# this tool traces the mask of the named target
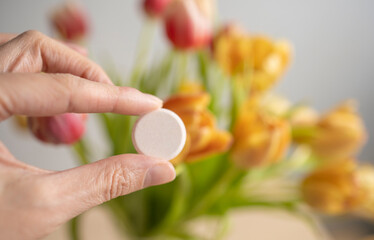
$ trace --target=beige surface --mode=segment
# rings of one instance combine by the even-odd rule
[[[317,236],[308,225],[291,215],[282,211],[268,210],[237,210],[231,214],[231,219],[230,230],[225,240],[243,240],[247,239],[260,240],[315,240],[320,240],[324,238]],[[104,239],[109,240],[124,240],[124,239],[116,227],[110,214],[107,210],[102,207],[97,207],[84,214],[82,226],[83,230],[83,240],[100,240]],[[63,226],[51,235],[42,240],[68,240],[67,227]],[[200,231],[206,229],[205,224],[199,224],[197,231]]]

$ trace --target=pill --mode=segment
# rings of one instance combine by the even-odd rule
[[[171,111],[166,109],[160,109],[148,113],[138,118],[133,128],[132,137],[133,144],[138,153],[167,160],[170,160],[176,157],[182,150],[186,141],[186,130],[183,122],[178,115]]]

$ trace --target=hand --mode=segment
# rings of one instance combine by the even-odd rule
[[[60,225],[90,208],[109,200],[149,186],[161,184],[171,181],[175,178],[175,170],[169,162],[141,155],[129,154],[115,156],[86,165],[63,171],[49,171],[30,166],[18,160],[4,146],[0,141],[0,239],[37,239],[50,233]],[[161,107],[162,103],[158,98],[127,87],[119,87],[113,86],[110,80],[100,67],[72,49],[65,45],[34,31],[28,31],[16,37],[12,35],[0,35],[0,121],[6,119],[14,114],[22,114],[30,116],[40,116],[53,115],[67,112],[86,113],[111,112],[121,114],[138,115]]]

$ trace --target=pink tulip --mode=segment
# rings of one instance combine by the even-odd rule
[[[172,0],[144,0],[143,3],[143,8],[146,14],[150,17],[156,18],[157,17],[161,17],[163,14],[167,6]]]
[[[205,46],[209,44],[212,36],[213,20],[212,22],[213,8],[213,0],[173,0],[168,6],[165,13],[165,30],[168,38],[175,47],[179,49],[192,49]]]
[[[71,144],[76,142],[81,138],[85,131],[85,125],[87,114],[65,113],[67,114],[63,114],[49,117],[28,117],[28,124],[30,130],[31,130],[35,137],[44,142],[58,144]]]
[[[83,8],[79,5],[75,4],[70,1],[59,8],[52,14],[51,18],[51,22],[53,26],[61,36],[64,40],[75,41],[79,40],[83,38],[87,35],[89,26],[88,28],[89,23],[87,15]]]

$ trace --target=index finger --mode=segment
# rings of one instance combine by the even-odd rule
[[[28,31],[21,34],[4,44],[0,46],[0,56],[5,56],[0,59],[0,72],[37,72],[60,73],[68,73],[79,77],[98,82],[112,84],[112,82],[100,66],[63,44],[36,31]]]
[[[142,93],[135,89],[127,87],[121,87],[90,81],[68,74],[17,73],[18,74],[2,73],[0,76],[0,122],[14,114],[18,114],[30,116],[50,116],[68,112],[83,113],[96,113],[109,112],[130,115],[140,115],[150,111],[156,110],[162,106],[162,101],[156,97],[151,95]]]
[[[9,41],[17,36],[16,34],[8,33],[0,33],[0,45],[8,41]]]

